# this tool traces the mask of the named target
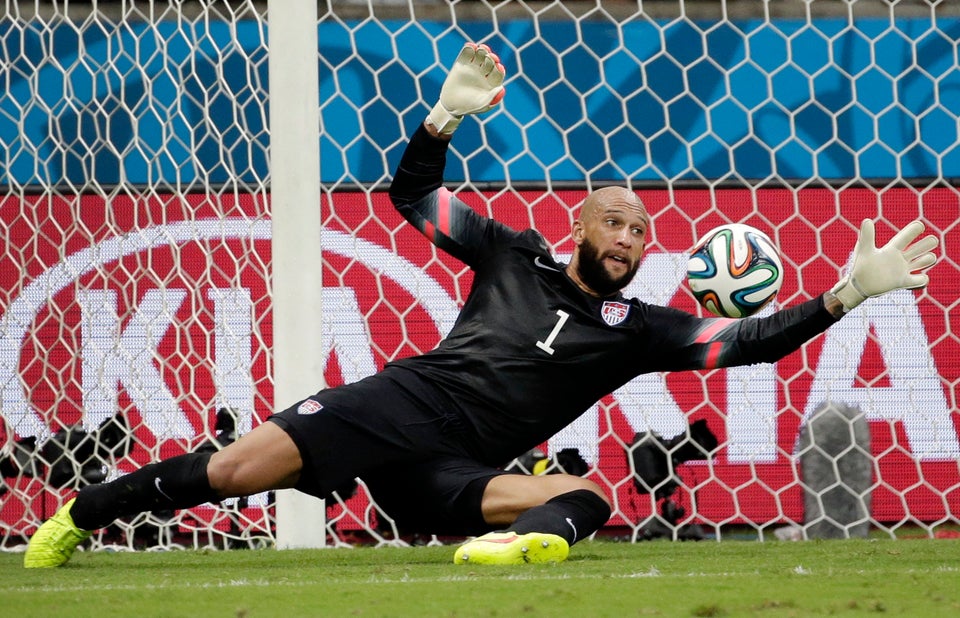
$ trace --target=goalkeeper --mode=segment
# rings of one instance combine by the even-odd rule
[[[501,466],[554,435],[603,397],[642,372],[693,370],[775,361],[792,352],[868,298],[896,289],[925,287],[929,278],[921,272],[935,263],[936,237],[921,238],[923,223],[911,222],[880,248],[875,245],[873,222],[863,221],[850,272],[825,294],[765,317],[739,320],[699,317],[671,308],[650,305],[620,294],[638,270],[652,222],[638,196],[628,189],[608,186],[587,196],[570,231],[575,247],[569,264],[555,262],[543,238],[534,230],[516,231],[476,213],[442,185],[448,143],[464,117],[492,109],[504,96],[504,67],[486,45],[465,44],[443,85],[438,103],[412,135],[389,190],[397,210],[436,247],[463,261],[475,272],[471,292],[453,329],[435,350],[388,364],[383,371],[354,383],[321,391],[279,413],[218,452],[191,453],[148,465],[108,483],[86,487],[34,533],[24,557],[26,567],[53,567],[67,562],[78,544],[119,517],[147,511],[176,509],[279,488],[294,488],[322,498],[360,476],[379,506],[405,530],[476,537],[456,549],[454,562],[508,564],[564,561],[571,545],[597,531],[610,517],[611,503],[601,487],[588,479],[566,474],[531,476],[506,472]]]

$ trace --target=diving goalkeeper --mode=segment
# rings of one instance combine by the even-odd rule
[[[389,193],[398,211],[435,246],[465,263],[474,271],[473,286],[452,332],[432,351],[388,364],[381,372],[354,383],[323,390],[278,413],[221,451],[187,454],[151,464],[108,483],[85,487],[34,533],[24,557],[25,567],[53,567],[66,563],[79,543],[118,518],[146,511],[178,509],[274,489],[294,488],[322,498],[357,477],[364,479],[376,503],[405,530],[474,537],[454,551],[457,564],[515,564],[563,561],[572,545],[596,532],[611,516],[611,501],[599,485],[582,477],[565,474],[530,476],[503,471],[504,464],[553,436],[601,398],[641,373],[661,371],[695,370],[776,361],[819,334],[867,298],[901,288],[923,288],[929,280],[922,271],[935,263],[936,237],[921,238],[922,222],[910,223],[881,248],[875,246],[873,223],[864,220],[850,271],[828,293],[765,317],[737,320],[702,317],[624,297],[621,292],[637,272],[650,231],[651,219],[637,194],[623,187],[600,188],[586,198],[570,231],[575,247],[569,263],[556,262],[542,236],[534,230],[517,231],[473,211],[442,185],[448,144],[464,117],[488,111],[503,98],[505,69],[488,47],[469,43],[463,47],[444,83],[437,104],[413,134],[396,171]]]

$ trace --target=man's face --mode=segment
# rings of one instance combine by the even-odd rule
[[[624,288],[635,276],[644,252],[649,222],[647,214],[640,200],[629,190],[612,187],[597,191],[585,205],[581,218],[575,224],[573,233],[574,239],[578,246],[577,271],[582,282],[600,296],[607,296]]]
[[[639,258],[631,265],[627,262],[610,265],[607,263],[618,259],[611,256],[609,252],[603,253],[589,238],[585,238],[579,248],[579,273],[582,280],[600,296],[607,296],[615,293],[627,286],[636,274],[640,263]]]

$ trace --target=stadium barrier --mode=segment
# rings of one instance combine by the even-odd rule
[[[26,428],[7,444],[33,436],[43,445],[53,427],[79,427],[109,449],[93,468],[109,477],[226,435],[245,432],[273,412],[274,387],[269,372],[273,336],[268,279],[272,248],[268,203],[259,196],[158,195],[151,198],[53,197],[0,199],[0,222],[11,232],[10,245],[31,250],[4,254],[0,285],[9,300],[4,323],[4,423],[9,428]],[[795,448],[801,428],[820,402],[829,397],[861,407],[872,428],[872,453],[876,460],[871,523],[891,531],[906,523],[951,521],[957,512],[958,435],[943,376],[957,369],[949,324],[957,312],[952,282],[960,276],[955,265],[943,264],[926,293],[902,292],[868,302],[800,352],[775,364],[715,371],[641,376],[603,400],[541,448],[546,455],[574,448],[589,467],[587,474],[609,489],[617,508],[611,524],[639,534],[659,515],[658,496],[637,493],[626,455],[634,434],[651,431],[668,438],[683,434],[688,424],[703,419],[722,444],[709,456],[677,466],[680,487],[673,499],[688,515],[678,525],[695,522],[714,534],[733,523],[768,532],[781,523],[803,522],[803,486]],[[395,212],[384,193],[328,194],[322,209],[323,278],[320,353],[327,385],[353,381],[380,369],[389,359],[431,349],[451,326],[471,275],[459,262],[435,250]],[[684,282],[686,257],[694,239],[722,216],[711,204],[788,203],[797,198],[799,209],[816,211],[839,199],[852,220],[876,216],[881,202],[905,221],[923,209],[912,189],[866,190],[649,190],[639,190],[653,217],[654,240],[628,295],[694,312],[700,311]],[[831,285],[856,233],[846,222],[821,228],[787,208],[763,219],[743,205],[738,220],[768,227],[780,246],[790,273],[776,303],[796,303]],[[572,250],[569,213],[586,191],[461,193],[467,201],[514,226],[524,225],[533,207],[534,221],[561,259]],[[42,465],[7,479],[2,514],[7,540],[22,538],[85,479],[69,475],[58,484],[45,483],[44,465],[57,463],[33,456]],[[191,532],[197,521],[241,538],[254,533],[238,527],[240,520],[269,540],[273,534],[271,496],[261,495],[220,508],[206,507],[174,517],[171,536]],[[362,490],[343,503],[329,505],[331,540],[383,534],[384,523]],[[117,416],[131,429],[129,444],[98,438],[97,429]],[[923,199],[957,206],[953,189],[928,190]],[[931,230],[950,230],[946,207],[925,218]],[[708,215],[696,223],[682,218],[695,210]]]

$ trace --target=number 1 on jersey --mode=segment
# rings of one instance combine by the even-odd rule
[[[537,341],[536,346],[551,355],[553,355],[555,350],[552,346],[552,344],[558,335],[563,326],[570,316],[568,313],[562,310],[557,310],[556,314],[558,315],[559,319],[552,331],[545,341]]]

